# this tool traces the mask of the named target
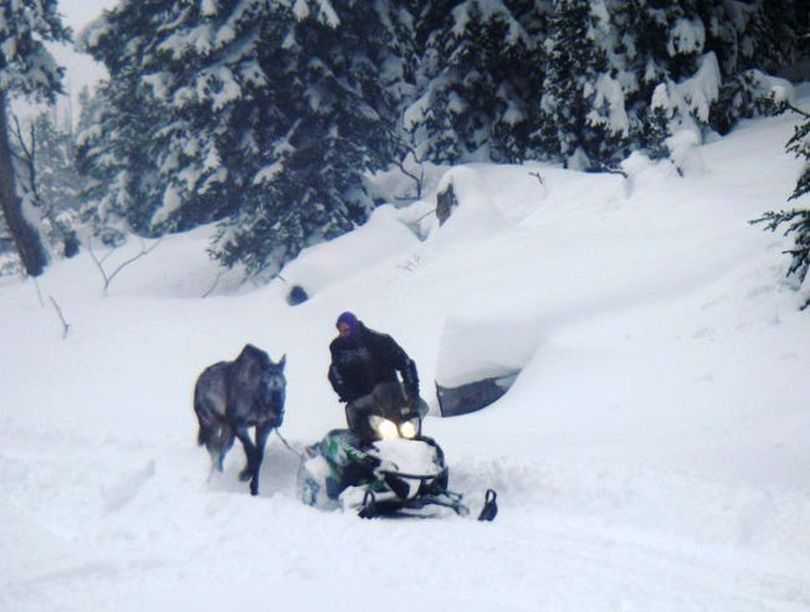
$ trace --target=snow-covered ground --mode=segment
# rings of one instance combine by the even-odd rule
[[[0,610],[119,610],[483,610],[806,610],[810,608],[810,418],[806,392],[810,313],[796,310],[805,295],[785,281],[787,239],[746,223],[766,210],[785,207],[801,164],[783,151],[796,119],[785,117],[747,122],[727,138],[692,151],[683,179],[669,166],[634,158],[626,165],[630,176],[584,174],[538,165],[461,167],[433,177],[432,186],[452,180],[462,204],[443,227],[436,226],[432,198],[405,208],[382,207],[362,229],[306,252],[268,286],[241,285],[236,274],[221,275],[204,254],[209,229],[164,239],[151,253],[119,271],[104,296],[102,277],[88,254],[55,264],[40,281],[0,280]],[[335,317],[350,308],[371,327],[391,333],[416,360],[432,412],[424,427],[444,448],[451,471],[451,488],[463,492],[475,516],[488,486],[499,491],[500,513],[493,524],[467,519],[363,521],[349,513],[317,511],[298,502],[295,487],[298,458],[272,436],[257,499],[236,479],[244,458],[238,443],[227,459],[225,473],[209,479],[209,455],[197,446],[191,396],[195,378],[209,363],[234,358],[248,341],[287,361],[287,417],[281,432],[298,450],[343,423],[343,412],[325,377]],[[441,419],[431,382],[458,380],[522,367],[514,387],[500,400],[477,414]],[[109,273],[142,248],[134,239],[103,261]],[[295,282],[312,294],[308,302],[291,308],[284,297]],[[70,326],[65,339],[54,301]]]

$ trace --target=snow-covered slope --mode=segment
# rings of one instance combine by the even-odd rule
[[[401,209],[383,206],[363,229],[305,252],[267,287],[242,286],[234,273],[221,276],[205,254],[207,230],[166,238],[151,253],[119,271],[104,296],[102,278],[88,254],[55,264],[40,281],[0,280],[0,484],[0,610],[218,610],[222,609],[345,610],[374,605],[393,610],[805,610],[810,608],[810,419],[803,382],[810,367],[810,315],[796,311],[803,295],[784,281],[786,239],[747,224],[764,210],[781,208],[793,187],[800,163],[783,152],[795,120],[785,117],[748,122],[728,137],[693,151],[684,178],[670,166],[632,157],[625,166],[629,176],[583,174],[540,165],[463,167],[450,170],[440,181],[453,182],[462,204],[444,227],[436,226],[432,199]],[[460,518],[428,521],[364,521],[340,512],[324,513],[300,504],[294,491],[298,458],[273,437],[270,441],[258,499],[236,480],[243,459],[238,445],[227,458],[225,474],[209,479],[209,456],[196,446],[191,394],[195,378],[209,363],[235,357],[247,341],[287,359],[288,399],[283,435],[298,449],[343,423],[342,409],[325,378],[335,317],[350,308],[371,327],[391,333],[418,362],[424,393],[437,414],[432,380],[460,380],[504,368],[523,368],[511,391],[488,409],[459,418],[428,417],[425,428],[446,450],[453,489],[463,491],[475,514],[487,487],[498,489],[501,512],[491,525]],[[103,262],[109,273],[142,248],[135,238]],[[311,300],[291,308],[284,298],[294,283],[311,293]],[[54,301],[70,326],[65,338]]]

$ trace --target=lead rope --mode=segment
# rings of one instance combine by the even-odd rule
[[[281,441],[288,449],[299,457],[303,460],[306,459],[305,455],[292,447],[283,436],[279,432],[278,428],[275,428],[274,430],[276,434]]]

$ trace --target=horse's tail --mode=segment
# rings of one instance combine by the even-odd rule
[[[210,433],[209,435],[210,430],[206,429],[200,422],[197,438],[197,443],[199,447],[207,443]]]
[[[202,397],[198,394],[195,398],[194,407],[198,420],[199,427],[197,437],[197,441],[198,445],[208,444],[212,437],[221,425],[219,418],[215,411],[205,397]]]
[[[207,444],[212,441],[212,437],[221,425],[221,417],[218,413],[218,406],[223,414],[225,400],[221,374],[222,364],[217,364],[206,369],[198,379],[194,393],[194,410],[198,419],[199,426],[197,438],[198,445]]]

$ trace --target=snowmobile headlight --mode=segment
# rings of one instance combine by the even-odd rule
[[[399,427],[399,432],[403,438],[411,439],[415,438],[418,434],[419,430],[419,423],[418,418],[414,418],[409,420],[402,423]]]
[[[399,438],[399,432],[395,423],[388,419],[386,419],[377,415],[369,415],[369,421],[370,425],[383,440],[389,440]]]

